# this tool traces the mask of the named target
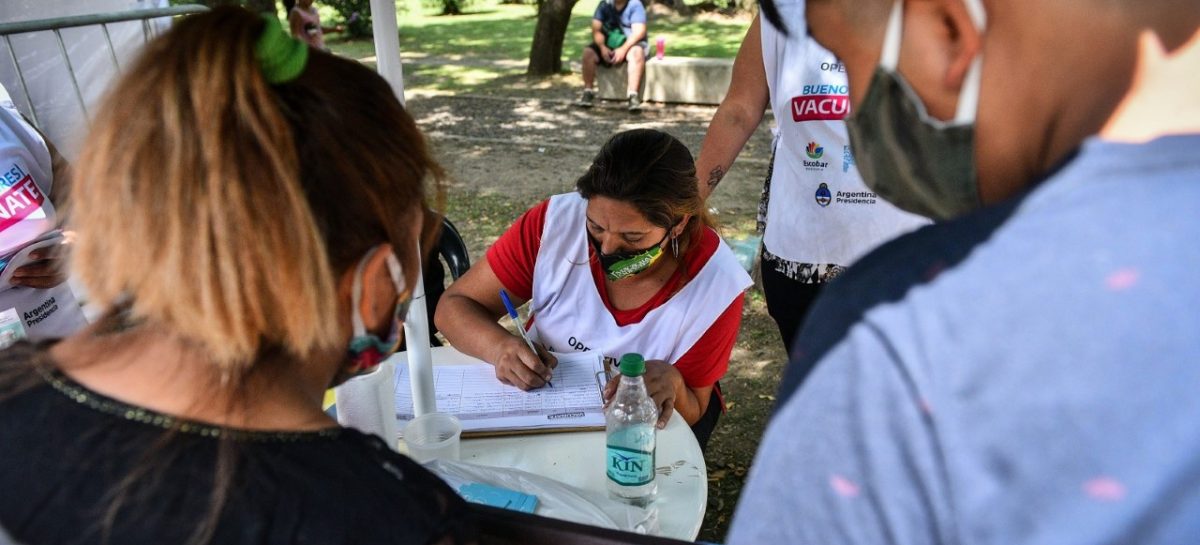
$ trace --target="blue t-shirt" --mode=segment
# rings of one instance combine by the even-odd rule
[[[624,9],[618,12],[612,0],[602,0],[594,12],[593,19],[601,22],[605,31],[619,27],[627,37],[633,36],[632,24],[646,24],[647,20],[644,6],[640,0],[629,0]]]
[[[1025,197],[907,235],[876,250],[827,287],[797,341],[801,360],[793,362],[728,536],[731,544],[771,543],[1080,545],[1099,543],[1191,543],[1200,533],[1200,261],[1200,134],[1161,138],[1141,145],[1088,141],[1073,159]]]

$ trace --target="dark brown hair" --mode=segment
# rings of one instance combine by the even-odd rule
[[[576,187],[584,199],[600,196],[632,204],[651,224],[671,230],[686,216],[690,216],[689,221],[679,237],[680,255],[686,254],[692,240],[706,226],[713,225],[700,196],[693,156],[684,144],[668,133],[651,129],[635,129],[616,134],[609,139],[594,159],[588,171],[576,181]]]

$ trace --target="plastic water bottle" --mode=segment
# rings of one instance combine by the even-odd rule
[[[607,443],[606,468],[608,488],[611,497],[643,507],[653,501],[658,488],[655,479],[655,455],[658,408],[648,393],[643,378],[645,371],[645,362],[641,354],[629,353],[621,357],[619,365],[621,376],[617,390],[606,412],[606,427]]]
[[[655,56],[657,60],[662,60],[664,56],[665,52],[665,37],[658,37],[656,41],[656,54]]]

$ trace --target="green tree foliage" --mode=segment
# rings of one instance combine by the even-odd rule
[[[372,24],[369,0],[318,0],[323,4],[333,7],[342,19],[336,23],[345,25],[349,36],[355,37],[372,36]]]

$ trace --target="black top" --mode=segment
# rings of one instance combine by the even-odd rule
[[[193,537],[208,517],[214,494],[215,472],[219,458],[233,459],[233,477],[210,542],[224,544],[422,544],[446,537],[452,542],[470,538],[464,504],[450,488],[415,462],[388,449],[380,439],[350,429],[334,428],[312,432],[258,432],[216,427],[178,419],[117,401],[84,388],[56,371],[45,352],[23,343],[0,352],[0,525],[18,542],[29,544],[101,543],[106,532],[112,544],[183,544]]]

